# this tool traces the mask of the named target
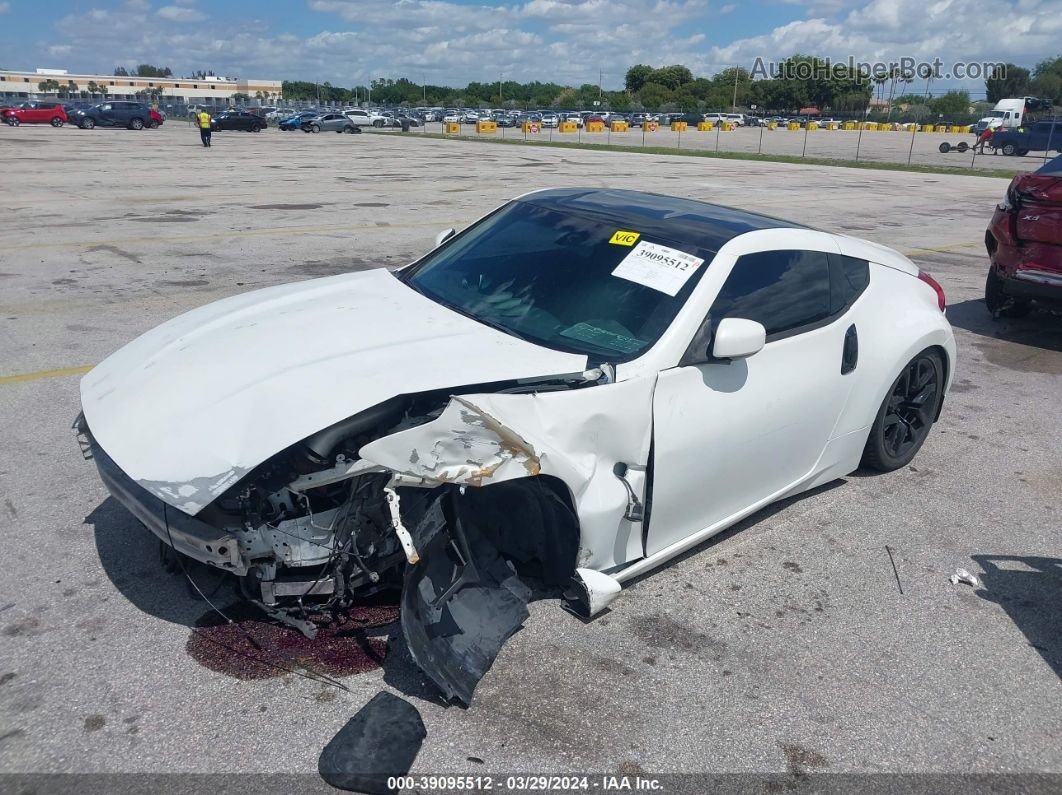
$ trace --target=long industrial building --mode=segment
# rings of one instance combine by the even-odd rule
[[[167,104],[224,104],[238,93],[265,102],[277,101],[281,95],[281,81],[210,76],[194,78],[186,77],[153,77],[77,74],[70,73],[66,70],[37,68],[33,71],[0,71],[0,100],[9,101],[35,99],[58,95],[70,99],[94,99],[141,100]],[[59,91],[41,92],[40,84],[51,79],[60,85]],[[98,92],[90,94],[89,83],[105,88],[105,94]]]

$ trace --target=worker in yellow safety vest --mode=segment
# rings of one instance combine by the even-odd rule
[[[200,110],[196,115],[196,120],[200,133],[202,142],[204,147],[211,147],[212,116],[204,110]]]

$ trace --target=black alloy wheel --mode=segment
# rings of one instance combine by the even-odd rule
[[[901,468],[912,460],[924,442],[937,416],[943,396],[944,368],[940,354],[928,348],[908,363],[896,379],[881,406],[872,428],[864,451],[863,462],[868,467],[884,472]]]

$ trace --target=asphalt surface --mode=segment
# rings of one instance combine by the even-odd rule
[[[1006,180],[425,140],[411,136],[218,133],[206,151],[192,128],[169,124],[159,131],[0,129],[0,539],[5,553],[0,588],[0,770],[22,772],[313,773],[324,744],[381,688],[403,695],[419,709],[429,732],[413,772],[790,772],[1062,772],[1062,429],[1058,404],[1062,375],[1062,333],[1057,316],[993,322],[980,299],[987,259],[980,241]],[[468,710],[442,706],[405,651],[397,628],[384,626],[369,653],[349,645],[325,666],[313,648],[291,647],[267,626],[247,624],[269,652],[303,676],[223,653],[243,636],[231,628],[190,629],[209,609],[179,574],[162,570],[157,543],[107,493],[68,429],[79,409],[77,372],[167,318],[218,298],[277,283],[408,261],[428,248],[440,228],[465,225],[509,197],[535,188],[566,185],[634,187],[726,203],[868,238],[904,251],[944,284],[961,356],[942,419],[911,467],[882,477],[859,473],[764,512],[628,587],[607,615],[585,625],[549,598],[533,602],[528,624],[506,645]],[[221,605],[233,604],[229,583],[197,570],[200,587]],[[984,579],[981,588],[948,582],[958,566]],[[329,670],[349,691],[306,678]],[[384,608],[363,617],[371,624],[394,617]]]

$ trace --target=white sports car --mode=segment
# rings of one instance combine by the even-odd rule
[[[378,589],[402,587],[402,625],[412,656],[448,697],[467,703],[504,641],[527,618],[528,583],[570,584],[571,607],[590,617],[610,602],[624,582],[663,563],[770,503],[867,467],[887,472],[910,462],[938,417],[957,355],[939,284],[898,253],[878,245],[735,209],[672,197],[620,190],[557,189],[532,193],[505,204],[457,235],[444,231],[435,249],[399,272],[367,271],[270,288],[216,302],[173,319],[121,348],[83,378],[77,428],[111,493],[170,548],[239,577],[243,593],[276,618],[313,634],[304,605],[341,608]]]

